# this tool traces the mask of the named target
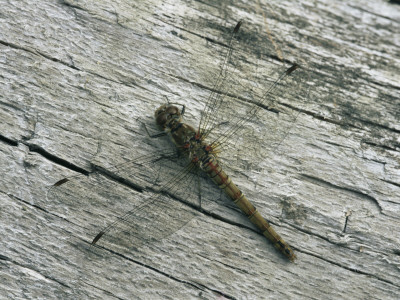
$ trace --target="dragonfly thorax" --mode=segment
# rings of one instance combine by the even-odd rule
[[[157,109],[155,113],[156,122],[158,126],[163,129],[165,129],[168,127],[173,129],[174,125],[181,122],[181,114],[179,110],[176,106],[169,104],[164,104]]]

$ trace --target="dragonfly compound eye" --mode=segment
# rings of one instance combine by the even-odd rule
[[[174,119],[179,121],[181,117],[179,109],[175,106],[171,105],[164,105],[157,109],[157,110],[155,114],[156,119],[156,123],[162,128],[166,128],[168,124],[171,119]]]
[[[165,111],[166,113],[171,115],[175,115],[179,116],[180,114],[179,109],[175,106],[171,105],[167,107],[166,107]]]
[[[167,115],[165,113],[161,113],[157,116],[156,115],[156,120],[157,126],[158,124],[161,128],[165,128],[166,127],[167,119]]]

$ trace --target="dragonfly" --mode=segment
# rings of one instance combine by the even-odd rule
[[[292,262],[297,258],[293,250],[260,213],[225,171],[220,161],[219,156],[228,140],[237,138],[247,123],[255,119],[260,110],[267,108],[272,109],[274,100],[274,93],[290,78],[301,68],[297,63],[292,64],[260,94],[256,95],[257,102],[250,104],[246,114],[232,122],[221,122],[219,113],[233,101],[230,94],[232,86],[227,84],[232,78],[237,67],[231,63],[232,55],[234,50],[233,43],[236,39],[243,22],[239,21],[233,29],[226,48],[226,53],[220,70],[205,104],[199,125],[196,129],[183,121],[186,106],[175,103],[164,103],[155,112],[156,123],[162,131],[152,135],[146,130],[151,138],[158,138],[167,134],[175,145],[175,149],[140,155],[128,162],[106,169],[98,166],[90,173],[61,179],[52,186],[48,193],[49,197],[63,197],[67,195],[73,199],[84,197],[89,204],[96,198],[113,199],[113,203],[118,202],[119,192],[109,192],[117,180],[135,191],[131,206],[125,207],[121,215],[111,216],[115,219],[100,230],[94,237],[91,244],[96,245],[103,242],[128,247],[138,247],[144,243],[162,239],[176,231],[193,218],[192,208],[198,209],[201,205],[195,207],[184,198],[189,198],[189,191],[194,189],[194,179],[200,171],[207,175],[247,217],[272,244],[279,251]],[[170,177],[159,175],[157,180],[150,183],[148,189],[143,188],[141,184],[133,181],[145,182],[148,173],[157,177],[158,172],[154,168],[158,163],[169,172],[168,164],[180,159],[180,170]],[[88,177],[86,187],[82,186],[82,177]],[[217,135],[214,131],[221,131],[220,124],[225,128]],[[299,81],[288,82],[289,86]],[[105,183],[108,179],[112,183]],[[143,195],[147,191],[149,196]]]

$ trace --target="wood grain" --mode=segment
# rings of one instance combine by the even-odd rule
[[[399,86],[400,48],[399,32],[400,6],[382,1],[317,1],[311,2],[215,1],[90,1],[86,0],[42,1],[3,1],[0,22],[1,147],[0,216],[0,294],[7,299],[197,299],[263,299],[281,297],[292,299],[326,298],[331,299],[396,299],[400,292],[400,113]],[[136,200],[153,192],[145,188],[159,174],[161,183],[168,173],[130,173],[123,168],[116,173],[133,182],[140,181],[136,187],[118,179],[93,188],[86,175],[96,166],[112,171],[115,165],[124,164],[138,155],[155,152],[171,145],[167,139],[150,140],[143,129],[143,123],[152,130],[154,110],[168,100],[186,106],[185,120],[196,126],[223,60],[230,33],[238,20],[244,20],[232,57],[237,70],[227,82],[229,103],[221,112],[221,122],[245,115],[246,111],[285,69],[296,61],[303,68],[274,94],[275,105],[264,105],[236,139],[227,144],[220,160],[234,181],[287,242],[292,245],[298,258],[295,263],[287,262],[208,180],[201,180],[202,210],[180,204],[192,217],[181,229],[161,240],[131,249],[104,245],[99,248],[89,247],[93,237],[119,214],[133,207]],[[68,175],[85,185],[81,197],[48,192],[51,185]],[[197,201],[196,186],[187,190],[177,189],[186,199]]]

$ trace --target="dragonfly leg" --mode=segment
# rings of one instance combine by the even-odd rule
[[[197,177],[196,175],[197,180],[198,196],[198,201],[200,211],[202,209],[201,202],[202,198],[201,197],[201,187],[200,174],[201,173],[197,172]]]
[[[163,131],[159,132],[155,134],[151,134],[147,128],[146,124],[144,123],[142,123],[147,133],[150,138],[156,138],[161,137],[167,135],[167,132]]]

